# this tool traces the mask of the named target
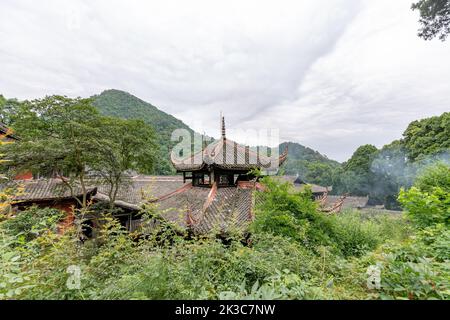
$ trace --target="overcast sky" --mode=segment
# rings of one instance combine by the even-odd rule
[[[229,128],[279,128],[281,139],[302,143],[338,161],[347,160],[359,145],[370,143],[379,147],[399,138],[410,121],[450,111],[450,42],[425,41],[417,37],[418,14],[410,10],[412,0],[373,0],[219,1],[91,1],[35,1],[1,0],[0,5],[0,93],[10,98],[36,98],[51,94],[86,97],[110,88],[127,91],[179,118],[198,131],[215,136],[219,134],[219,112],[223,111]],[[236,134],[233,138],[244,143],[245,136]]]

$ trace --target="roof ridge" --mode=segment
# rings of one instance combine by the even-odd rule
[[[149,202],[156,202],[165,200],[172,197],[173,196],[184,192],[194,187],[192,185],[191,183],[186,183],[185,185],[172,192],[171,192],[156,199]]]

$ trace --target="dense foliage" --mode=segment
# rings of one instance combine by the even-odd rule
[[[410,161],[416,161],[441,153],[450,151],[450,112],[446,112],[439,116],[432,117],[412,122],[408,127],[404,133],[404,138],[403,143],[407,156]]]
[[[290,144],[290,153],[299,161],[286,165],[303,165],[309,182],[335,186],[335,190],[357,194],[369,193],[372,198],[386,201],[387,197],[396,197],[400,186],[406,186],[397,198],[406,215],[361,211],[329,216],[319,211],[310,191],[294,192],[289,184],[279,184],[268,178],[264,178],[265,191],[255,195],[255,220],[250,227],[250,234],[232,232],[219,238],[215,236],[189,237],[183,231],[161,219],[157,208],[149,205],[141,210],[144,217],[158,218],[157,229],[144,237],[127,233],[106,209],[92,208],[87,202],[76,211],[77,221],[71,228],[62,228],[63,211],[33,207],[20,212],[11,210],[13,195],[21,192],[20,187],[3,189],[0,198],[0,299],[450,299],[449,279],[450,241],[449,223],[450,193],[450,171],[446,161],[430,167],[429,158],[446,151],[448,113],[436,119],[414,123],[405,131],[405,140],[397,141],[379,150],[371,145],[361,146],[347,163],[340,165],[298,145]],[[121,120],[100,115],[89,99],[76,99],[55,96],[33,101],[19,102],[0,99],[2,118],[13,126],[22,138],[19,142],[2,146],[8,159],[19,169],[34,169],[40,172],[59,171],[80,182],[89,171],[100,172],[103,180],[113,182],[122,179],[126,170],[152,171],[155,144],[153,129],[138,120]],[[83,217],[94,214],[100,224],[93,240],[82,237]],[[368,270],[381,270],[380,287],[368,287]]]
[[[416,235],[400,243],[385,247],[382,256],[376,255],[383,262],[383,271],[385,275],[383,297],[392,298],[415,299],[450,299],[450,293],[450,231],[449,227],[450,217],[450,166],[443,164],[439,164],[429,168],[419,176],[411,190],[401,190],[399,199],[406,211],[406,216],[414,225],[417,229]]]
[[[412,5],[412,10],[418,10],[420,14],[420,23],[422,27],[419,31],[419,36],[426,40],[430,40],[436,37],[443,41],[445,40],[450,32],[450,0],[420,0]]]
[[[400,215],[371,214],[366,212],[346,212],[340,215],[328,216],[318,212],[308,190],[297,194],[286,184],[278,184],[266,178],[266,191],[257,197],[256,219],[246,242],[238,232],[224,240],[215,237],[187,238],[181,233],[171,232],[167,225],[161,225],[160,233],[155,231],[144,238],[138,238],[125,232],[115,220],[105,215],[97,238],[81,242],[79,237],[81,225],[76,225],[62,234],[56,233],[59,214],[47,209],[40,213],[38,208],[32,208],[0,223],[0,246],[2,250],[0,274],[0,299],[249,299],[449,299],[449,283],[450,233],[447,225],[434,220],[425,225],[421,223],[412,225]],[[442,166],[422,174],[415,184],[423,192],[448,185],[448,175]],[[373,265],[381,270],[380,288],[367,288],[367,269]],[[22,234],[39,229],[45,224],[46,231],[33,232],[25,242]],[[408,210],[408,217],[414,214],[415,207],[408,207],[408,201],[402,201]],[[157,208],[151,207],[143,214],[157,214]],[[448,202],[448,195],[441,200]]]
[[[366,217],[356,212],[348,212],[338,216],[328,216],[317,211],[316,203],[311,200],[310,190],[295,192],[289,184],[279,184],[267,178],[264,182],[269,192],[258,194],[258,215],[252,229],[255,233],[266,232],[284,236],[301,243],[304,247],[314,251],[321,246],[325,246],[335,254],[347,257],[360,255],[367,251],[373,249],[385,240],[404,236],[402,232],[395,234],[386,228],[386,215],[380,219]],[[392,218],[389,222],[394,227],[397,221]]]
[[[411,189],[407,190],[401,189],[399,198],[407,212],[409,219],[415,223],[419,227],[425,227],[438,224],[442,224],[447,227],[450,226],[450,167],[442,163],[428,169],[420,175]]]
[[[91,105],[91,100],[78,98],[74,99],[63,96],[49,96],[42,99],[21,102],[16,108],[11,118],[12,127],[20,138],[17,142],[3,146],[2,150],[8,160],[8,166],[16,172],[31,171],[40,175],[52,177],[60,176],[71,193],[84,208],[87,204],[88,180],[94,178],[101,178],[109,187],[112,203],[119,187],[123,183],[126,177],[126,172],[132,170],[148,174],[152,172],[157,152],[153,129],[140,120],[125,120],[101,116],[95,107]],[[74,192],[75,186],[81,186],[81,195]]]

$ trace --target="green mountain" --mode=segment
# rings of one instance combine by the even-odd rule
[[[136,97],[126,92],[118,90],[106,90],[100,94],[93,96],[93,103],[99,110],[104,115],[128,119],[141,119],[154,128],[158,135],[158,142],[160,146],[160,154],[156,167],[155,174],[173,174],[174,172],[169,160],[169,151],[173,144],[170,139],[173,130],[180,128],[186,129],[193,134],[195,132],[180,120],[160,110],[155,106]],[[294,142],[287,142],[280,145],[280,152],[284,152],[283,151],[287,145],[289,148],[289,155],[287,163],[284,166],[284,172],[291,175],[300,174],[306,181],[316,183],[325,182],[323,176],[328,176],[328,171],[339,165],[336,161],[331,160],[318,152]]]
[[[112,89],[104,91],[99,95],[93,96],[93,103],[98,109],[104,115],[127,119],[140,119],[153,127],[157,133],[158,139],[158,143],[160,147],[160,155],[156,164],[155,174],[173,174],[174,172],[169,160],[169,151],[172,145],[171,138],[172,132],[176,129],[186,129],[193,134],[192,129],[180,120],[160,110],[151,104],[140,99],[126,92]]]
[[[112,89],[104,91],[99,95],[93,96],[93,104],[105,115],[128,119],[140,119],[155,128],[155,129],[161,136],[170,140],[170,136],[173,130],[180,128],[183,128],[193,132],[187,125],[180,120],[160,110],[151,104],[140,99],[126,92],[118,90]]]

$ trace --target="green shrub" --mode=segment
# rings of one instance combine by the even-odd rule
[[[319,287],[312,286],[307,282],[303,280],[297,275],[292,273],[287,269],[282,272],[275,270],[275,274],[265,279],[261,286],[257,280],[253,285],[249,291],[248,287],[244,281],[235,291],[227,291],[219,292],[218,297],[221,300],[264,300],[313,299],[320,299],[326,297],[326,293]]]
[[[424,172],[418,176],[415,182],[414,181],[414,186],[423,192],[432,192],[435,187],[439,187],[440,188],[447,193],[450,192],[450,168],[448,164],[441,162],[430,167],[426,168]]]
[[[17,298],[23,291],[30,288],[29,281],[30,281],[30,277],[29,273],[23,271],[25,263],[23,256],[19,251],[15,249],[15,245],[16,239],[12,236],[6,233],[0,227],[0,300]]]
[[[406,211],[408,218],[416,225],[421,228],[441,223],[449,225],[450,221],[450,168],[444,164],[439,164],[425,170],[417,179],[412,188],[408,190],[401,189],[399,196],[399,201]]]
[[[279,184],[269,179],[263,180],[267,188],[266,192],[259,194],[259,203],[256,213],[256,219],[252,227],[254,233],[270,233],[290,238],[300,243],[305,247],[317,253],[317,249],[320,245],[332,248],[334,252],[347,256],[359,256],[370,250],[374,249],[385,240],[402,230],[398,235],[405,235],[403,223],[392,223],[393,219],[385,217],[383,221],[380,217],[372,218],[356,212],[347,212],[329,216],[318,211],[310,190],[298,192],[293,191],[288,184]],[[389,224],[391,230],[386,229]]]
[[[400,215],[369,215],[362,212],[351,211],[329,216],[317,211],[309,190],[297,194],[286,185],[273,184],[269,180],[268,189],[257,201],[256,221],[252,226],[252,234],[244,240],[238,235],[230,236],[225,242],[211,235],[200,238],[187,239],[173,232],[149,234],[145,238],[137,239],[124,231],[116,220],[105,215],[96,239],[81,241],[75,226],[62,235],[56,233],[55,222],[47,223],[52,216],[38,212],[39,219],[35,220],[27,214],[0,225],[0,248],[2,253],[0,263],[0,299],[262,299],[358,299],[375,298],[398,299],[449,299],[448,294],[450,233],[447,225],[443,223],[423,228],[411,236],[412,229]],[[382,269],[381,290],[368,290],[366,270],[372,264],[378,264]],[[69,266],[78,266],[81,271],[81,285],[79,289],[69,289],[66,284],[69,276],[67,272]],[[42,225],[43,230],[32,234],[25,243],[20,243],[13,234],[18,230],[38,230],[33,225]]]
[[[402,243],[392,243],[383,247],[381,253],[378,258],[382,265],[381,288],[379,298],[385,299],[450,299],[450,231],[442,225],[438,225],[424,229],[416,237]]]
[[[255,233],[271,233],[277,235],[284,236],[301,243],[308,248],[313,249],[318,245],[332,245],[332,240],[329,236],[328,232],[331,227],[330,223],[322,215],[317,212],[317,205],[312,199],[312,195],[311,190],[307,189],[301,192],[295,192],[288,183],[280,184],[266,177],[263,181],[267,190],[256,195],[257,199],[256,218],[250,229]]]
[[[56,231],[57,223],[62,219],[64,215],[62,211],[56,209],[44,208],[34,206],[24,211],[18,212],[16,216],[3,222],[4,226],[2,227],[10,234],[16,236],[19,242],[24,243],[28,242],[36,238],[44,232],[51,230]]]

